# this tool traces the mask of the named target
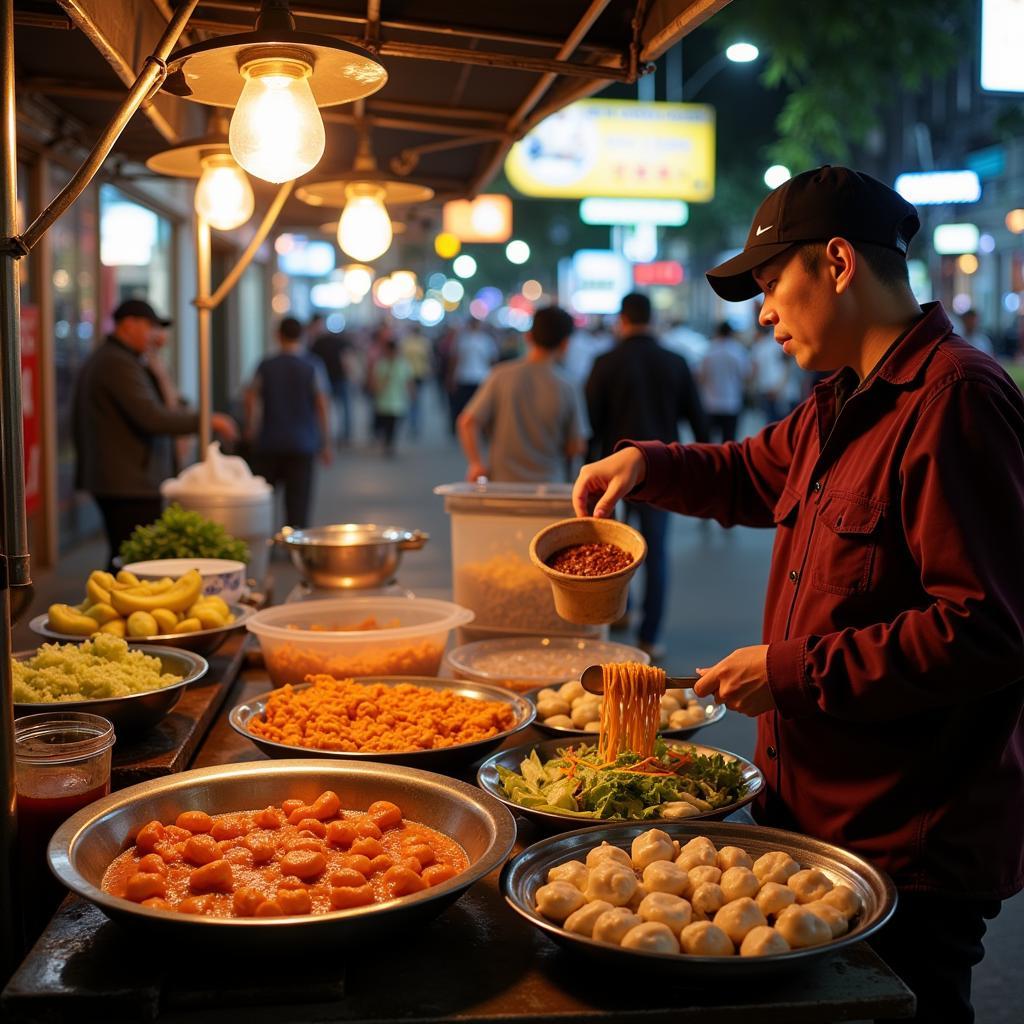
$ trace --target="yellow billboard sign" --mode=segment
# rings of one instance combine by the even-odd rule
[[[715,136],[714,110],[710,105],[596,99],[578,101],[546,119],[510,149],[504,168],[511,185],[524,195],[548,198],[622,197],[673,198],[706,203],[714,198]]]

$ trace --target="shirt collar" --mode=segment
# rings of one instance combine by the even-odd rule
[[[873,376],[895,385],[907,384],[915,378],[938,344],[953,332],[953,326],[939,301],[922,305],[923,314],[894,348],[887,355]]]

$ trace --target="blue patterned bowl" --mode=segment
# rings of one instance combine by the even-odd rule
[[[123,566],[125,570],[133,573],[140,581],[160,579],[166,577],[176,579],[191,569],[198,569],[203,580],[203,591],[205,596],[219,596],[228,604],[237,603],[246,590],[246,564],[239,561],[203,558],[179,558],[136,562]]]

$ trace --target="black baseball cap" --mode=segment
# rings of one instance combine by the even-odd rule
[[[895,191],[871,176],[845,167],[825,165],[792,177],[768,195],[757,210],[742,253],[706,272],[708,283],[720,297],[728,301],[740,301],[752,298],[761,292],[752,275],[755,269],[796,244],[826,241],[838,236],[853,242],[869,243],[892,249],[906,255],[909,243],[921,225],[916,208]]]
[[[146,318],[156,325],[167,327],[172,324],[172,320],[158,316],[150,304],[143,299],[129,299],[122,302],[113,313],[113,319],[115,323],[127,317],[135,317]]]

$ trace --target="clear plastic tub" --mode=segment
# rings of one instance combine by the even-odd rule
[[[487,683],[522,692],[545,686],[554,686],[580,677],[583,670],[593,664],[629,662],[650,663],[649,655],[638,648],[615,642],[582,638],[533,636],[529,637],[486,640],[463,645],[452,650],[447,656],[447,662],[456,678],[481,683]]]
[[[439,600],[400,597],[346,598],[304,601],[263,610],[250,618],[246,627],[259,638],[268,673],[275,685],[302,683],[307,675],[328,674],[337,678],[404,675],[436,676],[451,630],[472,620],[474,613],[456,604]]]
[[[457,483],[436,487],[433,492],[445,497],[445,509],[451,517],[453,600],[475,612],[473,632],[462,631],[465,639],[506,634],[600,636],[600,628],[570,624],[557,614],[548,579],[530,562],[529,547],[534,535],[544,527],[572,515],[571,484]]]

